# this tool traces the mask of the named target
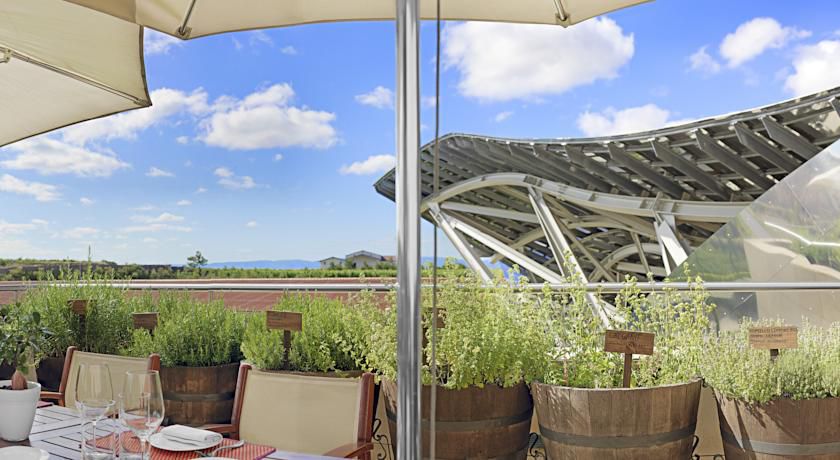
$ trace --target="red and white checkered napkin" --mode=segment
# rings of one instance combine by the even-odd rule
[[[260,460],[274,452],[275,448],[269,446],[247,443],[243,446],[236,449],[230,449],[220,452],[220,456],[241,460]],[[167,451],[151,447],[151,460],[188,460],[201,458],[195,451],[177,452]],[[222,443],[212,448],[200,451],[207,454],[220,447],[231,445],[238,441],[230,439],[224,439]],[[132,448],[136,449],[139,445],[139,441],[136,438],[132,439],[123,439],[124,445],[136,444]],[[130,432],[124,432],[121,436],[131,436]]]

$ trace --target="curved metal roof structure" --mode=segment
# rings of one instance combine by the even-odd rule
[[[752,110],[715,117],[641,133],[584,139],[506,139],[455,133],[440,138],[440,192],[433,194],[433,142],[421,148],[423,208],[425,218],[436,221],[472,268],[484,276],[490,276],[480,257],[490,257],[517,265],[538,278],[557,282],[566,269],[577,272],[589,281],[617,281],[627,274],[665,277],[697,247],[745,207],[840,136],[840,87],[827,91]],[[375,189],[393,201],[395,178],[393,169],[377,181]]]

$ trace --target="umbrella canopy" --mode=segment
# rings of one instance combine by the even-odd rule
[[[28,137],[81,121],[140,107],[151,105],[146,87],[142,49],[142,28],[101,13],[59,0],[0,0],[0,98],[3,108],[0,112],[0,146]]]
[[[94,8],[120,18],[181,38],[194,38],[224,32],[311,23],[368,20],[394,20],[396,12],[395,0],[306,0],[300,1],[248,0],[66,0],[75,3]],[[608,12],[645,2],[650,0],[452,0],[441,2],[441,19],[571,25]],[[420,16],[424,19],[435,19],[435,1],[421,2]]]

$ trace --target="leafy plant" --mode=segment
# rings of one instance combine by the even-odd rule
[[[613,329],[655,333],[655,350],[652,356],[637,356],[632,369],[632,382],[635,386],[644,387],[680,383],[699,377],[699,365],[704,352],[704,338],[708,334],[710,323],[708,317],[715,305],[708,303],[708,296],[699,278],[693,281],[689,292],[681,293],[671,288],[648,294],[642,293],[635,279],[627,278],[624,287],[614,299],[615,311],[610,317],[608,328]],[[594,314],[590,297],[577,279],[571,277],[572,288],[556,294],[546,288],[542,294],[542,304],[550,306],[550,331],[556,342],[555,350],[545,364],[545,373],[541,379],[545,383],[584,388],[609,388],[621,386],[623,374],[623,354],[604,352],[604,327],[600,319]],[[605,304],[604,296],[595,296],[601,309]]]
[[[23,390],[27,388],[26,380],[23,375],[28,369],[29,364],[36,365],[42,356],[42,347],[50,334],[48,329],[42,325],[40,312],[28,312],[16,305],[11,307],[3,307],[0,311],[0,362],[8,364],[15,370],[11,384],[11,390]]]
[[[115,353],[129,342],[132,330],[131,311],[130,305],[125,299],[125,290],[109,286],[110,279],[96,276],[89,273],[83,276],[76,272],[63,272],[57,279],[49,276],[41,283],[28,290],[21,299],[21,308],[29,312],[39,313],[45,326],[52,332],[43,349],[44,356],[55,357],[63,355],[69,345],[73,345],[84,351],[109,354]],[[84,320],[70,310],[67,302],[74,299],[88,300],[88,306]]]
[[[782,326],[782,321],[766,319],[759,321],[744,319],[737,331],[722,332],[709,341],[706,358],[701,363],[702,373],[708,384],[728,397],[752,403],[765,403],[776,398],[804,399],[840,397],[840,323],[836,323],[825,329],[816,327],[805,321],[799,332],[798,348],[782,350],[775,362],[771,361],[767,350],[752,349],[748,343],[748,331],[749,327]]]
[[[436,384],[446,388],[455,389],[492,384],[509,387],[524,381],[529,382],[536,377],[554,344],[550,336],[546,334],[547,310],[542,307],[537,296],[521,291],[500,276],[489,286],[485,286],[471,273],[464,273],[460,276],[451,276],[440,280],[438,292],[439,314],[445,326],[437,329],[436,361],[438,372]],[[367,352],[368,363],[384,377],[390,379],[396,379],[396,308],[392,307],[383,312],[370,327],[370,339]],[[422,377],[424,384],[431,384],[433,380],[430,370],[432,351],[432,292],[427,290],[423,292],[423,322],[427,343],[423,350],[425,359]]]
[[[153,333],[141,328],[134,331],[129,344],[122,349],[121,353],[131,356],[143,357],[155,352],[160,355],[162,365],[170,367],[179,366],[212,366],[237,362],[240,358],[240,346],[244,330],[243,316],[225,307],[223,301],[201,302],[193,299],[186,293],[167,293],[163,292],[155,304],[150,295],[134,301],[133,305],[134,311],[158,311],[158,323]]]
[[[273,310],[302,313],[302,331],[293,332],[289,360],[289,370],[310,372],[348,371],[360,369],[362,358],[361,343],[367,333],[368,322],[365,318],[365,312],[371,311],[364,303],[352,301],[346,304],[340,300],[320,296],[296,295],[281,298]],[[245,359],[262,369],[278,370],[284,368],[283,331],[266,329],[266,313],[254,313],[248,318],[242,348]]]

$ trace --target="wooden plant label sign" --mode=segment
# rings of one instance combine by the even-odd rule
[[[787,326],[783,327],[755,327],[749,328],[748,332],[749,344],[754,349],[771,350],[798,348],[798,328],[794,326]]]
[[[276,329],[290,331],[302,331],[302,316],[300,313],[292,312],[268,311],[266,313],[266,325],[268,329]]]
[[[154,312],[143,312],[139,313],[133,313],[133,324],[135,329],[145,329],[151,332],[156,328],[158,321],[158,313]]]
[[[87,311],[87,307],[89,302],[88,300],[78,299],[74,299],[72,300],[68,300],[68,305],[74,313],[80,316],[85,316]]]
[[[605,335],[605,351],[610,352],[622,353],[630,355],[634,354],[641,355],[652,355],[654,351],[654,344],[655,334],[651,333],[629,331],[613,330],[606,330]]]

